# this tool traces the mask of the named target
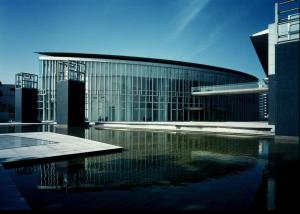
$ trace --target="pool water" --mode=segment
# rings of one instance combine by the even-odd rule
[[[51,126],[32,126],[18,129],[0,130],[0,132],[31,131],[50,131],[77,136],[124,147],[125,151],[119,153],[85,157],[56,162],[42,163],[9,169],[10,175],[28,204],[34,210],[151,210],[193,210],[216,211],[258,211],[299,209],[297,204],[299,189],[298,181],[299,177],[299,142],[291,140],[279,140],[272,138],[266,138],[227,136],[187,133],[181,133],[117,130],[98,130],[93,127],[83,129],[77,128],[59,128]]]

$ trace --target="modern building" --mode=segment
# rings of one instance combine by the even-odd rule
[[[284,0],[275,4],[275,22],[269,25],[267,29],[254,34],[250,37],[264,70],[268,78],[269,84],[268,104],[269,112],[269,123],[275,125],[275,134],[285,136],[299,136],[299,44],[299,21],[300,17],[299,10],[299,0]]]
[[[268,94],[266,93],[260,93],[259,96],[259,120],[262,121],[268,121],[268,116],[269,118],[268,111]]]
[[[67,62],[80,63],[81,68],[83,65],[85,72],[85,121],[200,121],[258,121],[258,94],[228,95],[219,96],[199,97],[191,96],[191,88],[194,86],[200,86],[252,82],[258,82],[257,78],[248,74],[229,69],[193,63],[159,59],[123,56],[95,54],[71,53],[45,52],[39,52],[40,68],[40,72],[39,87],[40,91],[39,102],[39,116],[41,120],[56,120],[56,109],[57,105],[56,100],[57,82],[61,80],[62,73],[66,72],[64,66]]]
[[[14,120],[15,116],[15,85],[13,84],[2,84],[0,81],[0,122],[7,122],[11,120]]]

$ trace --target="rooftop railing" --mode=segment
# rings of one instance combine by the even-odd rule
[[[268,87],[265,83],[251,82],[248,82],[244,83],[235,83],[231,84],[215,85],[204,86],[192,87],[192,93],[195,92],[202,92],[219,91],[233,90],[246,89],[251,89],[264,88],[268,88]]]
[[[15,87],[18,88],[32,88],[37,89],[38,87],[38,75],[34,74],[21,72],[22,73],[17,73],[15,76]]]
[[[299,40],[299,24],[300,19],[299,6],[300,0],[284,0],[282,1],[277,1],[279,2],[275,4],[275,21],[277,25],[277,28],[278,42],[286,42],[295,40]]]

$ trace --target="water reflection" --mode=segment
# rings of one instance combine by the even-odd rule
[[[265,192],[264,196],[265,202],[264,204],[267,210],[299,210],[298,201],[299,198],[295,196],[297,196],[299,192],[299,140],[286,140],[276,139],[274,143],[269,145],[269,151],[268,160],[264,175],[264,181],[262,185]]]
[[[14,125],[8,126],[10,125],[4,126],[0,126],[0,133],[13,133],[30,132],[34,132],[43,131],[44,127],[38,124],[36,125],[26,125],[22,124],[24,125]],[[51,127],[49,126],[45,129],[51,129]]]
[[[121,203],[123,197],[121,193],[115,193],[109,197],[104,194],[113,193],[108,191],[120,191],[126,193],[126,205],[129,209],[141,206],[136,204],[149,200],[154,191],[163,192],[168,191],[168,197],[164,194],[156,195],[151,208],[171,209],[185,209],[193,207],[204,209],[221,210],[227,209],[232,210],[238,209],[253,210],[286,210],[292,208],[298,209],[296,200],[291,193],[297,193],[299,190],[297,181],[299,177],[298,173],[299,143],[275,141],[271,139],[245,138],[236,138],[221,136],[213,136],[197,134],[180,134],[157,132],[127,131],[86,129],[76,130],[45,126],[42,130],[68,134],[125,147],[125,152],[91,157],[85,157],[64,161],[16,168],[14,177],[24,195],[29,194],[22,183],[17,177],[34,176],[32,192],[37,191],[38,197],[30,202],[32,206],[44,206],[55,201],[72,199],[60,198],[56,195],[46,202],[39,202],[41,194],[60,193],[96,192],[103,194],[98,196],[100,200],[87,202],[85,209],[106,208],[118,209],[117,204]],[[180,199],[179,193],[188,199]]]
[[[217,138],[212,136],[198,135],[190,135],[163,133],[147,132],[132,132],[107,130],[100,132],[93,129],[88,129],[83,132],[72,132],[78,135],[83,133],[90,139],[122,146],[127,150],[121,153],[76,159],[68,161],[57,162],[33,166],[31,170],[27,170],[28,167],[16,169],[20,174],[24,170],[29,171],[34,171],[40,175],[39,189],[60,189],[81,191],[85,189],[102,188],[100,189],[115,188],[135,188],[139,186],[152,185],[177,185],[187,182],[198,182],[204,179],[216,178],[241,172],[255,166],[259,152],[258,154],[259,141],[252,139],[238,139],[222,137]],[[57,132],[68,131],[61,129],[56,129]],[[70,134],[70,130],[66,133]]]

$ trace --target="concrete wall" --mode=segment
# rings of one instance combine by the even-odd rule
[[[57,99],[56,108],[56,120],[58,124],[63,124],[67,125],[68,123],[68,81],[61,81],[57,83],[56,101]]]
[[[73,126],[83,126],[85,121],[85,83],[83,82],[69,80],[69,124]]]
[[[277,37],[278,37],[276,28],[276,24],[272,23],[274,24],[270,24],[268,28],[269,28],[268,48],[268,74],[270,75],[274,75],[275,73],[275,45],[277,42]]]
[[[57,83],[57,89],[56,98],[57,102],[56,113],[56,119],[58,124],[66,125],[71,126],[83,126],[85,121],[85,83],[77,81],[69,80],[64,80],[66,81],[61,81]]]
[[[31,88],[16,88],[15,95],[15,121],[20,122],[37,122],[37,113],[38,115],[37,108],[37,89]]]
[[[22,121],[22,96],[21,89],[19,88],[15,90],[15,121],[20,122]]]
[[[14,120],[15,118],[15,85],[11,84],[1,84],[0,82],[0,122],[7,122],[10,120]]]
[[[276,63],[275,70],[277,82],[276,99],[276,124],[275,133],[276,135],[291,136],[299,136],[299,40],[294,42],[289,42],[275,45],[276,53]]]

